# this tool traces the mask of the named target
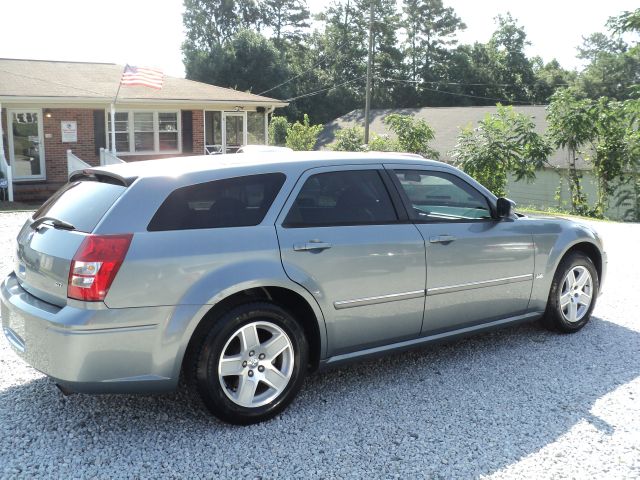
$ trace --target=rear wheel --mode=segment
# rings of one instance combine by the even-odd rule
[[[213,325],[201,344],[199,354],[194,357],[195,380],[197,389],[204,403],[211,412],[221,420],[236,424],[250,424],[266,420],[278,414],[293,400],[304,380],[308,358],[308,346],[303,330],[288,312],[278,306],[267,303],[252,303],[237,307],[220,317]]]
[[[594,307],[599,290],[599,282],[596,268],[590,258],[579,252],[574,252],[564,258],[558,268],[554,277],[545,314],[543,318],[543,322],[547,328],[567,333],[575,332],[583,328],[589,320]]]

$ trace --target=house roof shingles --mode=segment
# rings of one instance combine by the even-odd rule
[[[0,59],[0,98],[34,98],[41,97],[78,98],[97,101],[112,100],[116,95],[124,66],[115,64],[12,59]],[[158,90],[139,86],[122,86],[118,94],[118,102],[132,100],[202,102],[220,101],[224,102],[235,101],[242,103],[269,104],[283,106],[287,103],[275,99],[180,78],[165,76],[162,90]]]
[[[460,130],[469,126],[474,127],[486,116],[496,112],[496,107],[490,106],[480,106],[478,107],[435,107],[396,109],[375,109],[371,110],[370,132],[379,135],[385,134],[396,137],[383,122],[384,118],[391,113],[410,115],[420,119],[424,119],[435,131],[435,137],[430,146],[440,153],[440,160],[447,162],[452,162],[450,153],[455,146]],[[335,133],[340,129],[364,125],[364,115],[363,110],[355,110],[325,125],[320,135],[318,145],[322,148],[327,148],[335,139]],[[532,118],[537,132],[542,134],[547,130],[546,111],[546,106],[513,106],[514,110]],[[552,154],[549,159],[549,164],[558,168],[568,168],[568,154],[566,149],[559,149]],[[583,160],[579,159],[577,163],[577,169],[591,169]]]

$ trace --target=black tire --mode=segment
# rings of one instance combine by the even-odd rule
[[[554,276],[550,291],[546,310],[542,319],[542,323],[547,329],[564,333],[575,333],[584,327],[589,321],[596,302],[599,291],[599,280],[597,271],[591,259],[581,252],[574,252],[567,255],[560,263]],[[586,311],[580,319],[576,321],[569,321],[566,317],[561,306],[560,296],[563,291],[564,282],[570,271],[572,271],[577,267],[583,267],[588,271],[591,276],[592,281],[591,294],[591,302]]]
[[[274,304],[263,302],[257,302],[237,306],[215,320],[208,331],[204,333],[202,341],[198,343],[197,350],[187,359],[191,364],[184,367],[191,370],[189,376],[204,404],[211,413],[221,420],[235,425],[248,425],[268,420],[283,411],[292,401],[301,387],[305,377],[308,361],[308,343],[302,328],[287,311]],[[233,387],[223,386],[229,377],[220,378],[218,374],[219,361],[234,338],[239,329],[255,322],[268,325],[274,325],[285,333],[290,343],[292,352],[288,352],[288,358],[293,359],[288,382],[278,395],[266,404],[254,407],[248,407],[237,404],[231,398]],[[265,383],[261,388],[270,388]]]

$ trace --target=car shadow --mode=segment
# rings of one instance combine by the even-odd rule
[[[393,355],[310,376],[296,401],[274,420],[249,427],[234,427],[217,422],[185,388],[167,395],[80,395],[62,396],[49,380],[42,378],[0,391],[0,422],[5,430],[33,437],[29,454],[45,463],[74,454],[80,463],[99,467],[102,476],[134,461],[143,476],[145,462],[154,462],[154,449],[171,453],[170,471],[178,474],[195,459],[212,468],[206,472],[212,475],[251,437],[251,442],[268,450],[275,466],[266,467],[250,456],[242,460],[243,470],[270,477],[279,475],[278,464],[311,466],[328,476],[341,475],[350,465],[359,464],[358,475],[390,476],[401,467],[404,474],[426,477],[489,475],[554,442],[581,421],[586,421],[604,435],[611,435],[616,428],[590,412],[597,400],[640,375],[639,333],[595,317],[582,331],[571,335],[553,334],[533,324],[524,324],[420,350]],[[0,451],[13,452],[19,447],[14,435],[0,438]],[[20,458],[8,457],[4,462],[20,464]],[[115,455],[102,455],[104,448]],[[47,445],[46,452],[36,446]]]

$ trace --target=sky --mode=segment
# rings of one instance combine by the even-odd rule
[[[168,75],[183,77],[184,73],[180,48],[184,38],[182,22],[182,0],[0,0],[0,58],[19,58],[103,62],[159,67]],[[576,48],[582,42],[581,37],[597,31],[603,31],[607,18],[637,8],[638,0],[616,0],[580,2],[567,0],[444,0],[445,6],[452,6],[468,27],[458,35],[460,43],[486,42],[495,28],[494,16],[508,12],[522,24],[532,45],[528,47],[527,54],[541,56],[545,62],[555,58],[566,68],[581,68],[581,62],[575,58]],[[313,14],[321,11],[333,0],[307,0]]]

